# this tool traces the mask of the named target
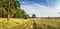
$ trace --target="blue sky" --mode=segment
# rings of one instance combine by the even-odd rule
[[[57,13],[60,12],[60,0],[18,0],[21,4],[21,8],[25,10],[25,12],[31,16],[33,15],[31,14],[36,14],[37,17],[46,17],[50,16],[51,17],[59,17],[60,15],[60,14]]]
[[[48,6],[48,2],[49,4],[49,6],[53,6],[56,1],[57,0],[19,0],[21,4],[26,5],[30,5],[35,3],[39,3],[37,4]]]

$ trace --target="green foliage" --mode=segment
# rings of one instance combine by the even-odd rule
[[[20,8],[20,4],[19,1],[15,0],[0,0],[0,18],[1,16],[6,18],[7,16],[8,8],[7,7],[8,3],[7,5],[8,1],[10,4],[10,12],[9,10],[10,14],[10,17],[13,18],[23,18],[29,15],[24,15],[27,13],[23,12],[25,11]]]
[[[26,19],[30,17],[28,16],[30,15],[26,14],[24,15],[24,19]]]
[[[33,13],[32,18],[36,18],[36,15],[34,14]]]

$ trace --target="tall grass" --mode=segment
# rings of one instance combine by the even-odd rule
[[[31,29],[31,25],[33,28],[34,29],[60,29],[60,20],[58,19],[43,19],[33,18],[31,19],[32,18],[25,20],[26,19],[22,19],[18,18],[20,19],[16,18],[10,18],[10,22],[9,20],[8,22],[6,18],[0,18],[0,29]],[[35,22],[35,24],[32,23],[33,19]]]

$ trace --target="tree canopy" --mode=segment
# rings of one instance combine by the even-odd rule
[[[7,4],[9,1],[10,5],[10,18],[24,18],[26,14],[27,16],[29,15],[25,13],[24,10],[21,9],[20,5],[21,5],[19,1],[15,0],[0,0],[0,17],[5,18],[7,18],[7,11],[8,13],[6,6],[7,8]],[[8,2],[7,3],[7,1],[8,1]]]
[[[36,15],[34,14],[32,14],[32,18],[36,18]]]

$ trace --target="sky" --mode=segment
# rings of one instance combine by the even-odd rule
[[[31,15],[34,14],[38,17],[49,17],[47,16],[54,17],[60,17],[60,0],[17,0],[20,2],[22,10],[23,9],[29,16],[33,16]]]

